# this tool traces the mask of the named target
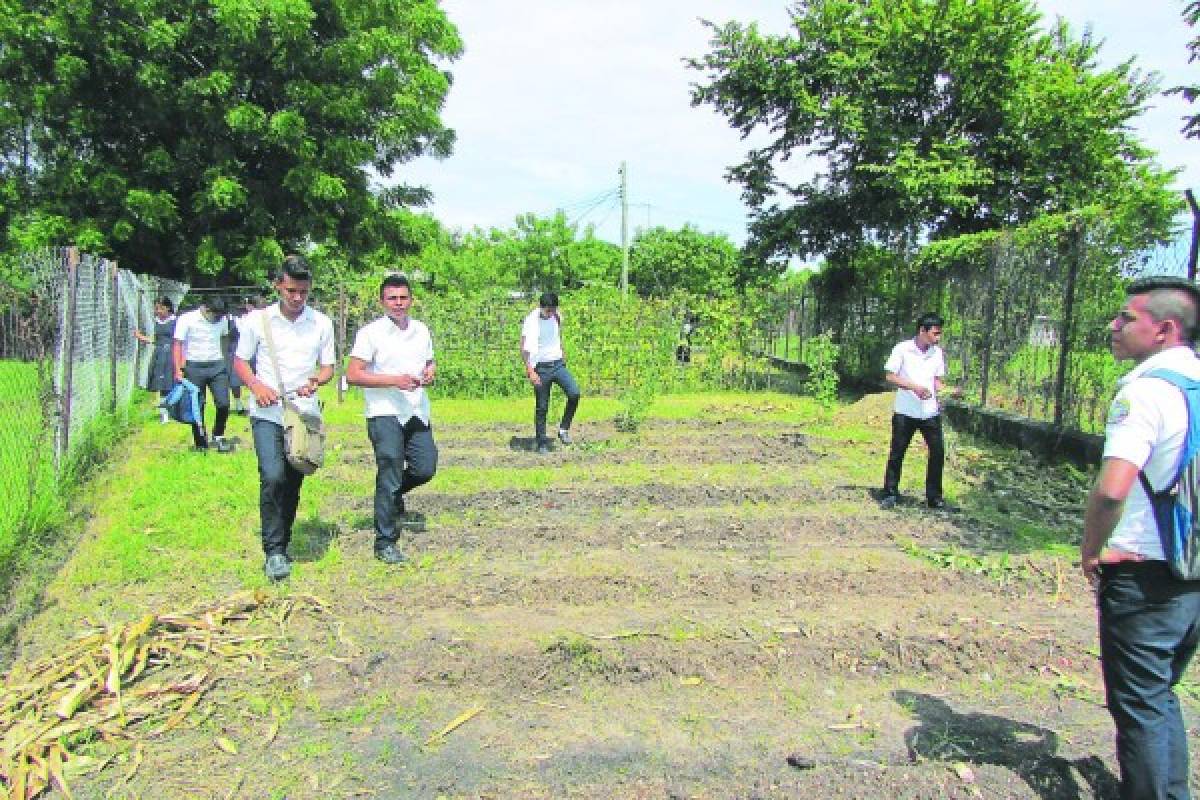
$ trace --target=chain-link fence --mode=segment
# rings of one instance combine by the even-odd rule
[[[136,275],[108,261],[64,249],[23,254],[8,280],[0,280],[0,418],[5,421],[0,427],[0,557],[20,540],[21,532],[44,526],[61,506],[60,487],[74,469],[88,460],[90,445],[99,428],[127,409],[147,366],[149,348],[139,345],[134,330],[153,330],[152,310],[155,297],[165,296],[177,302],[188,288],[181,283]]]
[[[1102,431],[1106,407],[1124,370],[1108,352],[1108,325],[1122,301],[1127,278],[1157,273],[1154,263],[1115,251],[1102,224],[1091,224],[1039,239],[1005,234],[997,236],[973,258],[938,269],[914,268],[913,263],[896,263],[864,280],[838,279],[836,275],[812,281],[803,290],[773,298],[759,328],[758,347],[775,357],[804,362],[807,341],[826,331],[840,347],[839,369],[844,376],[869,382],[882,381],[884,362],[895,342],[914,336],[916,319],[925,311],[939,312],[945,320],[943,342],[948,362],[948,383],[963,388],[965,401],[1086,432]]]

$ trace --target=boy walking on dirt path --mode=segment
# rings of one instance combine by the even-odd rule
[[[543,454],[551,452],[546,432],[546,420],[552,383],[557,383],[566,395],[566,405],[556,434],[563,445],[571,445],[570,429],[580,398],[580,391],[565,362],[561,339],[561,319],[558,312],[559,299],[556,293],[548,292],[541,295],[538,308],[530,312],[523,321],[520,348],[527,376],[535,391],[535,443],[537,452]]]
[[[287,555],[304,476],[286,460],[281,395],[286,394],[304,414],[321,414],[316,391],[333,378],[336,357],[332,321],[324,314],[306,306],[312,283],[311,269],[303,256],[291,255],[285,258],[275,280],[278,302],[246,316],[234,359],[234,367],[252,395],[251,423],[260,479],[259,499],[262,545],[266,558],[264,570],[269,580],[283,580],[292,570]],[[269,325],[275,353],[273,357],[265,335]]]
[[[383,278],[379,294],[384,315],[361,328],[356,335],[346,373],[348,384],[363,387],[368,436],[372,444],[377,467],[374,501],[375,557],[386,564],[399,564],[408,560],[397,546],[398,526],[410,530],[423,530],[422,520],[406,511],[404,494],[430,481],[436,471],[438,453],[432,432],[429,399],[424,387],[432,384],[436,369],[430,332],[423,323],[408,316],[413,300],[412,289],[405,275],[394,274]]]
[[[946,370],[944,356],[939,344],[943,322],[940,316],[933,312],[924,314],[918,319],[916,336],[895,345],[884,366],[886,382],[897,388],[891,425],[891,440],[882,493],[881,508],[893,509],[899,500],[899,485],[905,454],[915,432],[920,431],[929,451],[925,487],[927,506],[936,509],[946,508],[942,486],[944,462],[944,445],[938,394],[943,388],[942,378]]]
[[[230,409],[229,404],[230,381],[224,353],[224,339],[230,334],[224,301],[218,297],[212,297],[197,309],[180,315],[175,324],[173,348],[174,379],[177,383],[185,378],[199,389],[201,418],[191,424],[195,449],[206,451],[210,443],[205,433],[203,415],[206,392],[211,393],[216,411],[213,427],[213,440],[219,452],[227,452],[224,433]]]
[[[1128,288],[1126,303],[1110,325],[1112,354],[1119,360],[1132,359],[1136,366],[1122,378],[1108,413],[1102,466],[1085,511],[1081,559],[1083,573],[1096,589],[1101,657],[1108,708],[1115,722],[1121,798],[1188,798],[1188,735],[1174,687],[1183,676],[1200,640],[1200,581],[1179,580],[1168,566],[1154,511],[1142,480],[1158,491],[1171,484],[1176,475],[1189,419],[1187,403],[1180,389],[1146,373],[1164,368],[1194,380],[1200,379],[1200,361],[1193,350],[1200,316],[1200,290],[1183,279],[1162,278],[1137,281]]]

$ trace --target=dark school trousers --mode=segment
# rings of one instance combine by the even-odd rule
[[[397,541],[396,517],[405,512],[404,494],[413,489],[430,481],[436,472],[438,453],[431,427],[415,415],[403,423],[395,416],[368,417],[367,423],[368,435],[374,450],[377,468],[374,509],[375,549],[381,549]]]
[[[260,482],[259,502],[262,544],[265,555],[285,554],[291,538],[299,500],[301,487],[305,476],[287,462],[283,427],[275,422],[254,418],[252,422],[252,432],[257,459]]]
[[[203,362],[187,361],[184,367],[184,377],[196,386],[199,391],[199,400],[202,418],[205,404],[206,389],[211,392],[216,412],[213,428],[213,437],[223,436],[229,415],[229,373],[224,360]],[[199,448],[207,445],[202,419],[192,426],[194,444]]]
[[[1124,800],[1182,800],[1189,797],[1188,735],[1174,687],[1181,680],[1200,640],[1200,581],[1183,581],[1175,578],[1164,561],[1145,561],[1101,565],[1097,601],[1102,667],[1108,707],[1116,727],[1116,748],[1120,772],[1120,797]]]
[[[562,359],[548,362],[539,362],[535,368],[541,382],[540,386],[535,387],[535,429],[536,443],[541,444],[548,441],[546,434],[546,421],[552,384],[557,383],[566,395],[566,404],[559,427],[564,430],[569,430],[580,399],[580,391],[575,380]]]
[[[924,420],[897,413],[893,413],[891,441],[884,482],[883,496],[897,496],[904,456],[915,432],[920,431],[929,450],[925,489],[927,502],[941,501],[943,495],[942,482],[944,463],[944,441],[940,414]]]

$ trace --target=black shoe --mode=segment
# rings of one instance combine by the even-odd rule
[[[407,562],[407,557],[393,544],[388,544],[381,547],[375,548],[375,558],[386,564],[393,565],[401,564]]]
[[[947,512],[956,512],[959,510],[957,507],[947,503],[944,499],[937,499],[935,500],[927,500],[927,506],[932,510],[939,510]]]
[[[880,502],[881,509],[886,510],[892,510],[896,508],[898,500],[897,496],[888,494],[884,496]]]
[[[233,452],[233,444],[227,440],[222,436],[213,438],[216,450],[219,453],[225,454]]]
[[[552,452],[549,443],[542,441],[544,442],[539,442],[536,448],[536,452],[539,454],[548,454]]]
[[[568,430],[559,428],[557,435],[559,440],[563,445],[568,446],[572,444],[572,440]]]
[[[290,574],[291,570],[291,566],[287,558],[284,554],[273,554],[266,557],[264,571],[267,577],[273,581],[279,581],[287,578]]]

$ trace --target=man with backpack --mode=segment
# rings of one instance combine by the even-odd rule
[[[229,410],[229,375],[224,356],[224,340],[230,334],[224,299],[213,296],[197,309],[180,315],[175,324],[173,350],[174,378],[177,383],[186,378],[199,391],[200,417],[192,422],[194,448],[199,451],[206,451],[211,443],[215,444],[219,452],[229,452],[224,436]],[[211,442],[206,433],[203,419],[206,389],[212,396],[216,411]]]
[[[1171,491],[1179,476],[1190,424],[1200,424],[1200,393],[1182,389],[1200,378],[1200,362],[1193,348],[1200,314],[1200,289],[1178,278],[1149,278],[1130,285],[1126,302],[1110,325],[1112,355],[1135,362],[1134,368],[1122,378],[1108,413],[1103,463],[1085,510],[1081,560],[1082,572],[1096,588],[1101,658],[1108,707],[1115,723],[1122,798],[1188,798],[1189,763],[1186,731],[1174,687],[1183,676],[1200,640],[1200,580],[1184,580],[1179,576],[1173,534],[1189,535],[1192,527],[1176,532],[1167,514],[1155,515],[1156,504],[1169,512],[1176,499]],[[1195,478],[1189,476],[1180,496],[1190,495]]]

